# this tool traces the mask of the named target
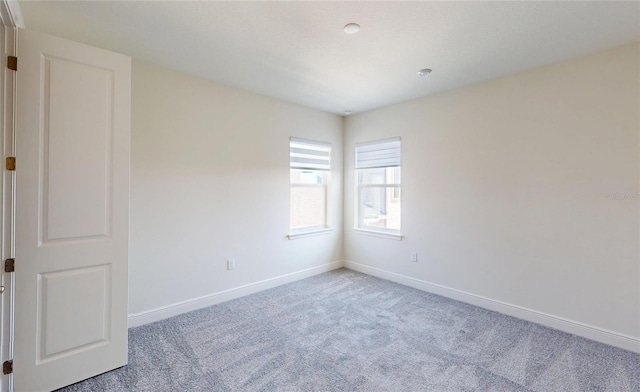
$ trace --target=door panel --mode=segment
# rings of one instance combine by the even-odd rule
[[[43,180],[44,204],[41,208],[43,212],[43,242],[101,237],[107,237],[109,233],[111,194],[111,143],[113,128],[111,120],[114,83],[112,71],[89,64],[78,63],[50,57],[46,55],[42,58],[44,62],[43,120]],[[73,209],[65,208],[73,204]],[[84,184],[81,187],[73,184]]]
[[[14,385],[16,391],[39,391],[55,389],[127,364],[127,323],[129,192],[130,58],[106,51],[27,30],[19,29],[18,34],[17,109],[16,122],[16,155],[19,163],[16,172],[16,239],[14,361]]]
[[[108,298],[110,289],[110,265],[85,267],[64,271],[43,273],[38,276],[38,302],[37,306],[40,310],[38,317],[38,338],[36,362],[41,363],[53,360],[63,356],[69,356],[97,345],[101,345],[109,341],[110,331]],[[75,309],[85,309],[84,318],[81,323],[75,320]],[[82,292],[81,296],[77,295],[78,291]]]

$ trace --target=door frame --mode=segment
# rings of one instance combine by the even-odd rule
[[[3,268],[4,260],[15,257],[14,239],[15,235],[15,172],[8,172],[2,166],[2,181],[0,181],[0,191],[2,202],[0,210],[0,282],[5,288],[4,293],[0,294],[0,362],[11,360],[13,353],[12,337],[13,333],[13,314],[14,278],[12,273],[6,273]],[[2,158],[9,156],[15,156],[15,134],[14,119],[15,75],[6,68],[6,56],[15,54],[15,28],[3,26],[2,37],[3,54],[0,63],[3,71],[1,80],[2,92],[2,138],[0,142],[2,146]],[[12,376],[5,376],[3,373],[0,385],[0,391],[13,391]]]
[[[0,294],[0,364],[13,358],[13,314],[14,280],[13,274],[4,272],[3,264],[5,259],[14,257],[15,253],[15,172],[8,172],[2,167],[2,174],[0,182],[0,265],[0,284],[5,287],[4,293]],[[15,156],[15,111],[16,77],[15,72],[7,68],[7,56],[15,56],[17,47],[17,27],[25,27],[18,3],[14,1],[0,0],[0,66],[3,71],[0,75],[0,151],[2,151],[2,162],[6,156]],[[13,391],[13,376],[0,375],[0,392]]]

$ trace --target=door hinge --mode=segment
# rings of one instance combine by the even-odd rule
[[[3,374],[6,375],[11,374],[13,371],[13,364],[12,360],[8,361],[3,362]]]
[[[6,170],[11,171],[15,171],[16,169],[16,157],[7,157],[6,160]]]
[[[7,68],[13,70],[13,71],[17,71],[17,64],[18,58],[15,56],[8,56],[7,59]]]
[[[9,258],[5,260],[4,271],[7,272],[14,272],[15,270],[15,259],[13,258]]]

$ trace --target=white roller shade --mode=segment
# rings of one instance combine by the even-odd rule
[[[297,169],[318,170],[331,171],[331,145],[330,143],[294,138],[290,138],[290,169]]]
[[[370,142],[358,143],[355,145],[356,169],[378,168],[389,167],[399,167],[401,164],[401,157],[400,138],[398,137]]]

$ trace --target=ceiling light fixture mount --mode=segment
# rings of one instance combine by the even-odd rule
[[[345,33],[349,34],[353,34],[359,32],[360,28],[360,25],[356,23],[349,23],[345,25],[343,29]]]
[[[344,114],[347,115],[353,114],[352,113],[352,111],[350,110],[345,110]]]
[[[426,68],[418,71],[418,75],[421,76],[425,76],[431,73],[432,71],[431,69],[427,68]]]

